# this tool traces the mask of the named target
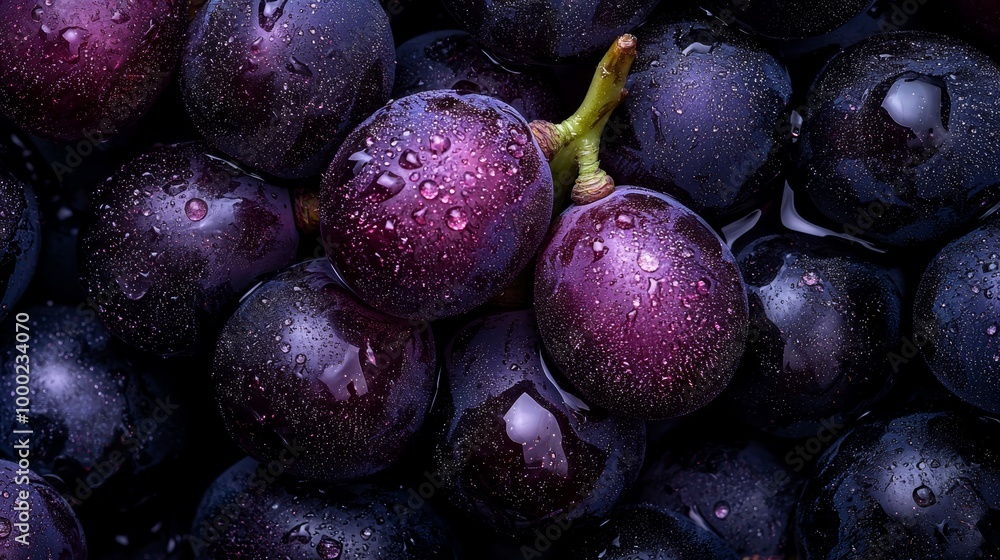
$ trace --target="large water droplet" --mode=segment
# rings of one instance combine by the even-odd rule
[[[287,70],[295,74],[305,77],[312,77],[313,74],[310,68],[305,64],[292,55],[286,65]]]
[[[259,24],[265,31],[271,31],[278,20],[282,16],[287,0],[261,0],[259,6],[258,14]]]
[[[465,229],[468,223],[468,218],[465,210],[461,207],[456,206],[451,208],[447,211],[447,216],[446,221],[449,228],[456,231],[461,231]]]
[[[438,195],[439,191],[439,185],[435,181],[431,180],[425,180],[420,184],[419,189],[420,194],[427,200],[432,200]]]
[[[630,230],[634,228],[634,217],[628,214],[623,213],[618,215],[616,219],[617,226],[621,229],[626,230]]]
[[[653,254],[645,250],[642,250],[637,260],[638,266],[644,271],[650,273],[656,272],[659,269],[660,265],[659,259]]]
[[[187,216],[191,221],[198,222],[205,218],[208,212],[208,206],[206,202],[199,198],[191,198],[185,205],[185,212]]]
[[[405,180],[401,177],[390,171],[384,171],[379,174],[370,182],[365,190],[366,195],[375,202],[382,202],[395,196],[401,192],[405,186]]]
[[[913,499],[916,504],[921,507],[928,507],[936,503],[936,497],[932,490],[924,484],[916,488],[913,492]]]
[[[112,22],[119,24],[127,22],[130,20],[130,16],[120,11],[116,11],[111,18]]]
[[[317,553],[320,558],[326,560],[334,560],[340,558],[343,547],[341,543],[327,536],[323,536],[317,546]]]
[[[41,21],[41,16],[43,12],[43,8],[40,6],[35,6],[31,12],[31,20],[37,23]]]
[[[400,154],[399,161],[399,166],[410,171],[421,167],[422,163],[417,152],[410,149],[406,149]]]
[[[362,529],[361,533],[360,534],[363,539],[368,540],[372,536],[373,532],[371,528],[365,527],[367,528]]]
[[[0,538],[6,538],[11,534],[12,530],[12,525],[9,519],[0,517]]]
[[[942,88],[932,83],[928,77],[909,75],[897,79],[890,88],[881,105],[896,123],[910,129],[916,138],[908,142],[909,147],[939,147],[947,137],[948,133],[943,122]]]
[[[284,542],[290,544],[297,543],[306,544],[311,541],[311,536],[308,531],[308,523],[303,523],[292,528],[284,537]]]
[[[414,211],[411,216],[416,223],[421,226],[426,225],[427,222],[425,218],[425,215],[427,211],[427,207],[423,207],[419,209]]]
[[[67,54],[65,60],[68,62],[77,62],[80,57],[80,51],[90,37],[90,33],[84,29],[77,27],[67,27],[60,32],[60,39],[66,50]]]
[[[440,134],[432,134],[429,139],[430,143],[429,146],[432,152],[438,154],[442,154],[450,149],[451,145],[450,139]]]
[[[716,518],[721,519],[725,519],[729,514],[731,510],[729,504],[725,501],[720,501],[715,504],[714,509],[714,514]]]

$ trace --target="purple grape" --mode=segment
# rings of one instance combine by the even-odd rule
[[[40,560],[46,558],[64,560],[87,560],[87,547],[83,529],[70,506],[52,486],[34,472],[20,467],[17,463],[0,459],[0,556],[6,560]]]
[[[541,341],[532,312],[514,312],[489,316],[467,325],[449,345],[444,356],[447,382],[443,384],[436,416],[441,428],[436,438],[435,453],[442,485],[455,505],[499,533],[518,536],[554,524],[561,526],[599,518],[607,514],[638,473],[645,450],[644,425],[636,420],[619,418],[589,407],[583,401],[564,390],[549,372],[541,357]]]
[[[466,93],[476,93],[496,98],[510,105],[529,121],[537,119],[556,120],[565,117],[566,108],[553,72],[547,69],[532,68],[517,72],[506,69],[489,57],[467,32],[453,30],[428,32],[404,43],[397,48],[396,81],[392,96],[397,99],[415,93],[440,89],[452,89]]]
[[[4,290],[0,301],[0,318],[4,317],[26,292],[36,269],[41,245],[41,238],[38,207],[33,190],[12,175],[4,164],[0,162],[0,225],[0,284]]]
[[[948,237],[1000,202],[1000,156],[990,140],[1000,134],[1000,99],[994,93],[1000,78],[1000,68],[984,54],[957,39],[921,32],[898,32],[873,37],[838,55],[827,67],[812,87],[812,101],[801,139],[807,193],[822,214],[849,233],[896,246],[914,246]]]
[[[153,148],[126,163],[116,174],[95,190],[93,203],[97,217],[80,235],[81,278],[101,319],[113,334],[141,349],[163,355],[196,353],[213,342],[226,313],[239,297],[261,275],[292,264],[299,239],[288,190],[271,186],[208,152],[202,144],[192,143]]]
[[[321,173],[350,130],[388,99],[393,85],[394,57],[392,36],[386,14],[376,0],[258,0],[240,3],[209,0],[191,24],[180,77],[185,101],[195,125],[212,145],[252,168],[280,177],[299,178]]]
[[[347,138],[323,179],[320,211],[322,240],[331,261],[354,292],[369,305],[394,316],[435,319],[469,311],[501,292],[532,259],[543,239],[552,214],[554,193],[551,172],[525,120],[505,103],[481,95],[442,91],[413,94],[381,108]]]
[[[297,265],[250,292],[223,331],[216,352],[213,376],[222,413],[230,433],[248,454],[262,461],[293,458],[286,471],[298,477],[334,481],[360,478],[378,472],[397,460],[422,424],[434,394],[436,378],[434,340],[428,324],[387,316],[365,306],[339,284],[326,258]]]
[[[8,0],[0,8],[0,58],[6,62],[0,66],[0,110],[19,127],[50,140],[68,141],[86,138],[98,142],[116,134],[146,112],[169,82],[177,62],[184,30],[187,4],[179,0],[137,0],[130,2],[106,2],[95,0],[64,0],[45,2],[30,0]]]
[[[278,558],[290,560],[455,560],[450,532],[429,506],[414,509],[407,506],[407,492],[368,485],[325,487],[275,477],[269,465],[262,465],[246,458],[222,474],[207,490],[194,520],[190,542],[197,560],[219,560],[225,558],[239,558],[245,560],[270,560]]]
[[[636,187],[619,187],[609,196],[591,204],[571,207],[556,221],[536,268],[535,299],[541,336],[556,365],[588,399],[615,412],[649,419],[681,416],[704,406],[724,389],[732,377],[744,347],[748,321],[747,300],[735,259],[723,242],[697,215],[667,195]]]
[[[777,129],[793,92],[788,73],[773,55],[741,33],[700,21],[672,22],[658,19],[637,31],[639,47],[636,62],[627,83],[628,96],[612,118],[600,158],[607,172],[621,183],[641,185],[669,194],[708,219],[747,211],[767,195],[766,184],[779,170]]]

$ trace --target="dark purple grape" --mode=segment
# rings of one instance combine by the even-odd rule
[[[616,510],[599,527],[582,529],[572,533],[571,541],[561,550],[560,559],[567,560],[736,560],[737,556],[720,538],[708,531],[700,528],[690,521],[666,510],[652,505],[622,507]]]
[[[554,192],[550,169],[525,120],[505,103],[479,94],[433,91],[410,95],[379,110],[348,137],[323,179],[320,213],[323,242],[329,257],[345,281],[365,303],[395,316],[434,319],[462,313],[481,305],[507,287],[531,260],[541,244],[552,214]]]
[[[0,556],[5,560],[40,560],[44,559],[87,560],[87,546],[83,530],[72,509],[53,487],[33,471],[6,460],[0,460]]]
[[[0,162],[0,284],[3,288],[3,293],[0,299],[0,318],[3,318],[25,293],[35,272],[41,247],[41,240],[38,205],[33,190],[26,184],[15,178],[4,164]]]
[[[661,20],[638,29],[638,56],[626,85],[628,96],[614,115],[606,131],[601,160],[607,172],[621,183],[640,185],[672,195],[704,217],[715,218],[747,211],[765,196],[766,182],[778,172],[778,125],[790,100],[792,87],[787,71],[771,54],[741,33],[703,21],[670,22]]]
[[[836,228],[895,246],[913,246],[947,237],[1000,202],[1000,154],[994,148],[992,139],[1000,134],[1000,99],[994,93],[1000,78],[1000,68],[984,54],[958,40],[928,33],[902,32],[882,35],[864,41],[833,59],[813,86],[810,109],[801,138],[806,191],[823,215],[840,225]]]
[[[945,247],[931,262],[921,279],[914,305],[914,324],[922,352],[930,369],[946,388],[966,402],[994,414],[1000,414],[1000,300],[994,298],[1000,271],[1000,223],[994,219]]]
[[[0,348],[0,367],[11,375],[0,376],[0,405],[5,410],[15,410],[18,381],[14,371],[29,376],[30,410],[27,427],[31,429],[31,468],[41,474],[54,477],[60,490],[71,504],[78,506],[97,496],[106,503],[110,497],[125,506],[142,500],[153,486],[137,489],[138,496],[125,495],[125,487],[137,488],[136,482],[158,483],[155,470],[177,456],[183,444],[184,415],[176,394],[167,383],[167,364],[156,358],[128,354],[115,345],[112,337],[92,312],[71,306],[29,307],[23,311],[29,318],[22,330],[9,321],[4,326],[11,332],[29,332],[29,341],[21,344],[12,337]],[[0,439],[0,453],[11,458],[17,457],[16,438]],[[0,428],[6,433],[25,428],[5,413],[0,420]]]
[[[94,0],[64,0],[45,2],[30,0],[8,0],[0,8],[0,58],[6,62],[0,66],[0,110],[18,126],[33,134],[57,141],[88,139],[95,143],[116,134],[146,112],[169,82],[178,60],[186,19],[187,3],[179,0],[137,0],[130,2],[106,2]]]
[[[222,474],[207,490],[194,521],[190,541],[197,560],[220,560],[226,558],[239,558],[245,560],[270,560],[278,558],[289,560],[455,560],[450,532],[429,506],[410,508],[407,504],[409,497],[407,492],[368,485],[325,487],[275,477],[269,465],[262,465],[250,459],[244,459]]]
[[[488,56],[467,32],[453,30],[446,30],[423,34],[404,43],[397,48],[396,80],[392,96],[397,99],[415,93],[440,89],[452,89],[466,93],[476,93],[496,98],[510,105],[528,120],[544,119],[557,122],[566,116],[566,106],[553,72],[549,69],[532,68],[517,72],[506,69]]]
[[[96,189],[93,202],[96,216],[80,237],[81,278],[102,320],[112,333],[138,348],[166,356],[198,352],[212,343],[227,312],[239,297],[261,275],[292,264],[299,239],[288,190],[272,186],[207,152],[203,144],[189,143],[154,148],[124,164],[116,174]]]
[[[436,418],[442,427],[436,438],[435,455],[443,488],[457,507],[500,533],[518,536],[552,524],[572,524],[606,515],[638,473],[644,455],[645,433],[642,422],[608,415],[590,407],[560,386],[542,361],[540,339],[532,312],[514,312],[489,316],[467,325],[449,344],[444,357],[447,380],[442,386]]]
[[[493,54],[506,61],[514,63],[549,64],[575,62],[604,51],[619,36],[639,26],[658,4],[658,0],[582,0],[568,3],[558,0],[444,0],[444,5],[464,28]]]
[[[429,324],[387,316],[365,306],[339,284],[327,259],[319,259],[297,265],[250,292],[223,331],[216,352],[213,376],[223,417],[232,436],[250,455],[264,462],[293,457],[287,471],[297,477],[333,481],[360,478],[378,472],[397,460],[422,424],[436,390],[435,347]]]
[[[321,173],[351,129],[387,100],[392,89],[394,57],[392,36],[385,13],[376,0],[258,0],[240,3],[209,0],[191,24],[180,77],[186,104],[194,123],[210,144],[253,168],[281,177],[298,178]]]
[[[615,412],[649,419],[681,416],[702,407],[721,393],[732,377],[744,347],[748,321],[747,302],[741,277],[732,253],[704,221],[673,198],[642,188],[621,186],[609,196],[591,204],[571,207],[556,221],[537,264],[535,288],[535,302],[542,338],[556,365],[587,398]]]
[[[797,510],[797,533],[804,546],[806,559],[863,558],[867,560],[892,560],[902,558],[917,560],[1000,558],[1000,427],[994,418],[942,412],[914,414],[887,421],[873,421],[850,431],[822,456],[811,479],[806,483]]]
[[[722,400],[745,422],[783,437],[813,436],[824,423],[840,423],[859,412],[887,387],[895,367],[889,357],[899,344],[902,298],[890,268],[863,252],[841,243],[797,234],[765,236],[750,243],[739,253],[738,260],[748,292],[751,334],[739,369]]]

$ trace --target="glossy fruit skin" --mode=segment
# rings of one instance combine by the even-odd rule
[[[992,138],[1000,134],[1000,101],[995,94],[995,85],[1000,79],[1000,67],[983,54],[959,40],[923,32],[897,32],[872,37],[834,58],[813,86],[813,102],[801,138],[806,193],[826,217],[839,225],[835,228],[893,246],[913,246],[947,237],[1000,202],[1000,155],[993,148]]]
[[[900,345],[902,294],[893,277],[893,271],[868,254],[840,242],[800,234],[769,235],[750,242],[737,257],[747,289],[750,313],[750,334],[742,362],[724,397],[727,406],[744,422],[782,437],[811,437],[826,423],[841,423],[858,414],[888,387],[898,366],[889,359]]]
[[[1000,372],[1000,341],[997,336],[1000,329],[1000,303],[995,298],[996,282],[1000,274],[1000,223],[994,218],[977,229],[945,246],[931,262],[921,278],[914,304],[913,319],[915,331],[921,338],[921,351],[930,369],[946,388],[966,402],[994,414],[1000,414],[1000,388],[997,383]]]
[[[435,443],[436,473],[452,503],[496,532],[513,536],[529,535],[535,529],[579,523],[605,516],[638,474],[645,452],[645,432],[643,423],[593,409],[558,385],[541,360],[541,341],[532,312],[522,311],[491,315],[474,321],[458,332],[444,353],[445,376],[435,413],[438,428]]]
[[[737,556],[720,538],[706,530],[700,528],[690,521],[664,509],[649,504],[637,506],[624,506],[617,509],[598,527],[581,529],[572,534],[572,540],[561,551],[559,558],[565,560],[736,560]]]
[[[12,175],[4,164],[0,162],[0,285],[4,289],[0,301],[0,319],[6,316],[26,292],[37,267],[41,244],[41,237],[38,206],[33,189]]]
[[[742,33],[705,21],[688,20],[676,22],[660,18],[637,30],[638,55],[626,85],[628,96],[612,117],[602,146],[601,161],[606,171],[620,183],[639,185],[669,194],[708,220],[748,212],[767,195],[766,183],[779,172],[779,140],[777,132],[793,89],[786,69],[767,50]]]
[[[191,354],[200,351],[215,338],[225,314],[260,275],[291,265],[299,240],[288,190],[274,187],[209,153],[203,144],[189,143],[154,148],[125,163],[115,175],[97,187],[92,204],[96,216],[80,235],[81,279],[100,317],[112,333],[139,349],[163,355]]]
[[[568,115],[556,78],[552,71],[544,68],[526,68],[517,72],[512,72],[491,59],[467,32],[455,30],[445,30],[425,33],[402,44],[397,48],[396,80],[392,97],[397,99],[415,93],[440,89],[452,89],[463,92],[481,94],[498,99],[510,105],[529,121],[538,119],[559,122]]]
[[[658,0],[589,0],[575,1],[569,4],[556,0],[444,0],[444,5],[464,28],[493,55],[509,63],[543,65],[577,62],[606,50],[616,38],[640,25],[658,4]]]
[[[196,560],[218,560],[232,558],[251,560],[267,560],[278,558],[297,560],[331,559],[354,560],[456,560],[449,543],[453,540],[448,530],[428,505],[416,509],[406,506],[409,495],[406,491],[367,485],[325,487],[296,481],[286,477],[275,478],[269,467],[247,458],[237,463],[223,474],[209,487],[202,500],[193,524],[190,541]]]
[[[91,0],[67,0],[45,4],[27,0],[9,0],[0,9],[0,58],[6,61],[0,68],[0,110],[20,128],[49,140],[69,141],[87,138],[95,143],[113,136],[134,122],[146,112],[169,82],[176,66],[185,26],[186,3],[178,0],[137,0],[133,2],[103,2]]]
[[[669,196],[639,187],[620,186],[609,196],[589,205],[574,206],[565,211],[554,224],[537,263],[534,294],[539,327],[546,348],[558,368],[591,401],[618,413],[649,419],[673,417],[693,412],[719,395],[731,379],[744,348],[748,321],[747,302],[742,280],[732,253],[700,217]]]
[[[303,178],[321,173],[351,129],[388,100],[393,85],[394,55],[392,37],[387,16],[376,0],[255,0],[251,2],[210,1],[200,10],[190,28],[182,66],[181,81],[185,102],[194,124],[211,145],[258,171],[285,178]]]
[[[649,462],[636,485],[633,502],[655,505],[695,521],[699,526],[703,525],[725,541],[742,558],[784,558],[794,550],[790,537],[799,480],[792,468],[758,442],[750,441],[724,443],[700,440],[671,445],[663,454]]]
[[[295,456],[287,471],[296,477],[334,481],[357,479],[378,472],[397,460],[420,427],[433,399],[437,378],[434,339],[428,324],[387,316],[364,305],[338,283],[326,258],[295,265],[249,293],[223,331],[216,352],[213,377],[222,414],[232,437],[252,456],[264,462]]]
[[[929,560],[947,558],[993,558],[999,554],[996,519],[1000,504],[996,488],[1000,479],[1000,427],[995,419],[964,413],[939,412],[913,414],[886,421],[873,421],[852,429],[819,459],[812,478],[806,483],[797,510],[797,532],[804,547],[806,560],[844,558]]]
[[[9,375],[0,376],[0,403],[7,411],[16,409],[16,372],[30,375],[31,468],[44,476],[53,475],[59,480],[58,489],[74,508],[96,497],[93,503],[113,501],[124,507],[131,501],[141,501],[149,490],[157,488],[156,471],[176,457],[184,444],[185,415],[176,392],[167,380],[171,371],[164,361],[150,356],[126,353],[91,311],[67,305],[26,307],[29,320],[22,323],[26,328],[15,329],[13,317],[3,324],[11,332],[30,332],[27,353],[12,336],[0,349],[0,364]],[[18,457],[14,437],[0,442],[0,454],[11,459]],[[5,413],[0,419],[0,428],[8,432],[25,428]],[[137,491],[141,496],[128,495],[126,488]]]
[[[550,169],[524,119],[505,103],[485,96],[444,91],[418,93],[389,103],[351,133],[323,178],[320,213],[323,244],[330,259],[347,284],[368,305],[395,316],[430,320],[467,312],[504,290],[533,258],[543,240],[553,212],[553,185]]]
[[[806,3],[793,0],[774,0],[766,4],[742,0],[707,0],[706,4],[716,11],[726,14],[744,25],[755,33],[766,37],[783,38],[797,38],[815,36],[833,31],[867,8],[873,0],[820,0]]]
[[[33,471],[21,472],[17,463],[0,459],[0,535],[0,554],[6,560],[31,560],[47,558],[58,558],[62,560],[87,560],[87,547],[84,532],[71,507],[47,481]],[[23,532],[14,525],[23,522],[17,518],[22,510],[16,509],[18,502],[25,503],[20,498],[20,492],[28,492],[29,496],[27,502],[30,507],[27,536],[27,546],[14,538],[24,538]]]

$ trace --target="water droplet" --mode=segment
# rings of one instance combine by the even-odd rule
[[[820,280],[818,275],[814,272],[808,272],[803,275],[802,279],[805,285],[812,286],[816,285]]]
[[[695,41],[685,48],[682,52],[683,55],[688,56],[693,53],[702,54],[709,54],[712,50],[714,45],[710,44],[706,44],[699,42]]]
[[[988,326],[986,330],[986,334],[990,336],[994,336],[997,332],[998,326],[997,324],[992,324]]]
[[[468,172],[464,172],[462,183],[469,187],[474,187],[477,183],[477,179],[474,173]]]
[[[191,198],[185,205],[185,213],[190,220],[196,222],[201,221],[207,215],[208,207],[205,201],[199,198]]]
[[[266,31],[271,31],[276,23],[282,15],[287,0],[261,0],[258,10],[258,15],[259,25]]]
[[[360,534],[363,539],[367,540],[372,536],[373,532],[371,528],[366,527],[362,530]]]
[[[309,67],[293,56],[291,56],[286,66],[287,70],[295,74],[305,77],[312,77],[313,73]]]
[[[628,214],[622,214],[617,215],[616,222],[619,228],[625,230],[631,230],[634,226],[634,217]]]
[[[43,8],[40,6],[35,6],[31,12],[31,17],[32,21],[36,22],[36,23],[41,21],[41,16],[43,12]]]
[[[332,560],[340,558],[343,548],[341,543],[327,536],[323,536],[317,546],[317,553],[319,557],[325,560]]]
[[[77,27],[67,27],[60,32],[60,38],[66,49],[67,53],[66,62],[77,62],[80,57],[80,51],[90,37],[90,33],[84,29]]]
[[[306,544],[311,541],[311,537],[308,531],[308,523],[303,523],[292,528],[284,537],[284,542],[290,544],[297,543]]]
[[[605,246],[603,238],[599,237],[592,243],[592,248],[594,252],[594,263],[602,258],[609,252],[609,248]]]
[[[729,516],[730,510],[730,505],[725,501],[720,501],[715,504],[714,509],[714,514],[716,518],[720,519],[724,519]]]
[[[707,278],[703,278],[697,281],[696,287],[697,291],[700,295],[706,295],[710,293],[712,288],[712,281]]]
[[[295,358],[295,362],[300,365],[305,363],[306,361],[306,357],[305,355],[300,353],[301,354],[297,354]]]
[[[515,158],[520,158],[524,156],[524,150],[522,145],[513,141],[512,143],[508,144],[506,149],[509,154]]]
[[[468,218],[465,210],[461,207],[456,206],[451,208],[447,212],[447,224],[450,229],[457,231],[461,231],[465,229],[468,223]]]
[[[289,353],[291,349],[291,345],[288,343],[283,343],[279,344],[279,349],[284,353]]]
[[[898,125],[909,128],[916,138],[907,142],[910,147],[940,147],[949,134],[942,121],[943,106],[942,102],[943,92],[942,88],[935,84],[927,77],[912,74],[897,79],[890,88],[881,106]]]
[[[924,485],[920,485],[913,492],[913,499],[916,504],[921,507],[928,507],[936,503],[936,496],[930,488]]]
[[[425,180],[420,184],[419,189],[420,193],[425,199],[430,200],[434,199],[438,195],[439,191],[439,186],[435,181],[431,180]]]
[[[431,151],[437,154],[442,154],[450,149],[451,145],[451,141],[445,136],[438,134],[434,134],[429,137],[430,144],[429,144]]]
[[[656,272],[660,268],[660,263],[657,257],[653,254],[645,250],[642,250],[637,260],[638,266],[644,271],[650,273]]]
[[[426,225],[427,221],[426,222],[425,215],[428,207],[423,207],[413,212],[411,216],[416,223],[421,226]]]
[[[0,517],[0,538],[6,538],[11,534],[12,530],[12,525],[9,519]]]
[[[400,167],[409,170],[417,169],[421,167],[422,163],[417,152],[410,149],[406,149],[400,154],[399,163]]]
[[[115,12],[111,18],[112,22],[119,24],[127,22],[130,20],[130,16],[126,14],[119,11],[115,11]]]
[[[376,202],[382,202],[395,196],[401,192],[405,186],[405,180],[401,177],[390,171],[383,171],[376,176],[368,185],[365,192],[371,201]]]

